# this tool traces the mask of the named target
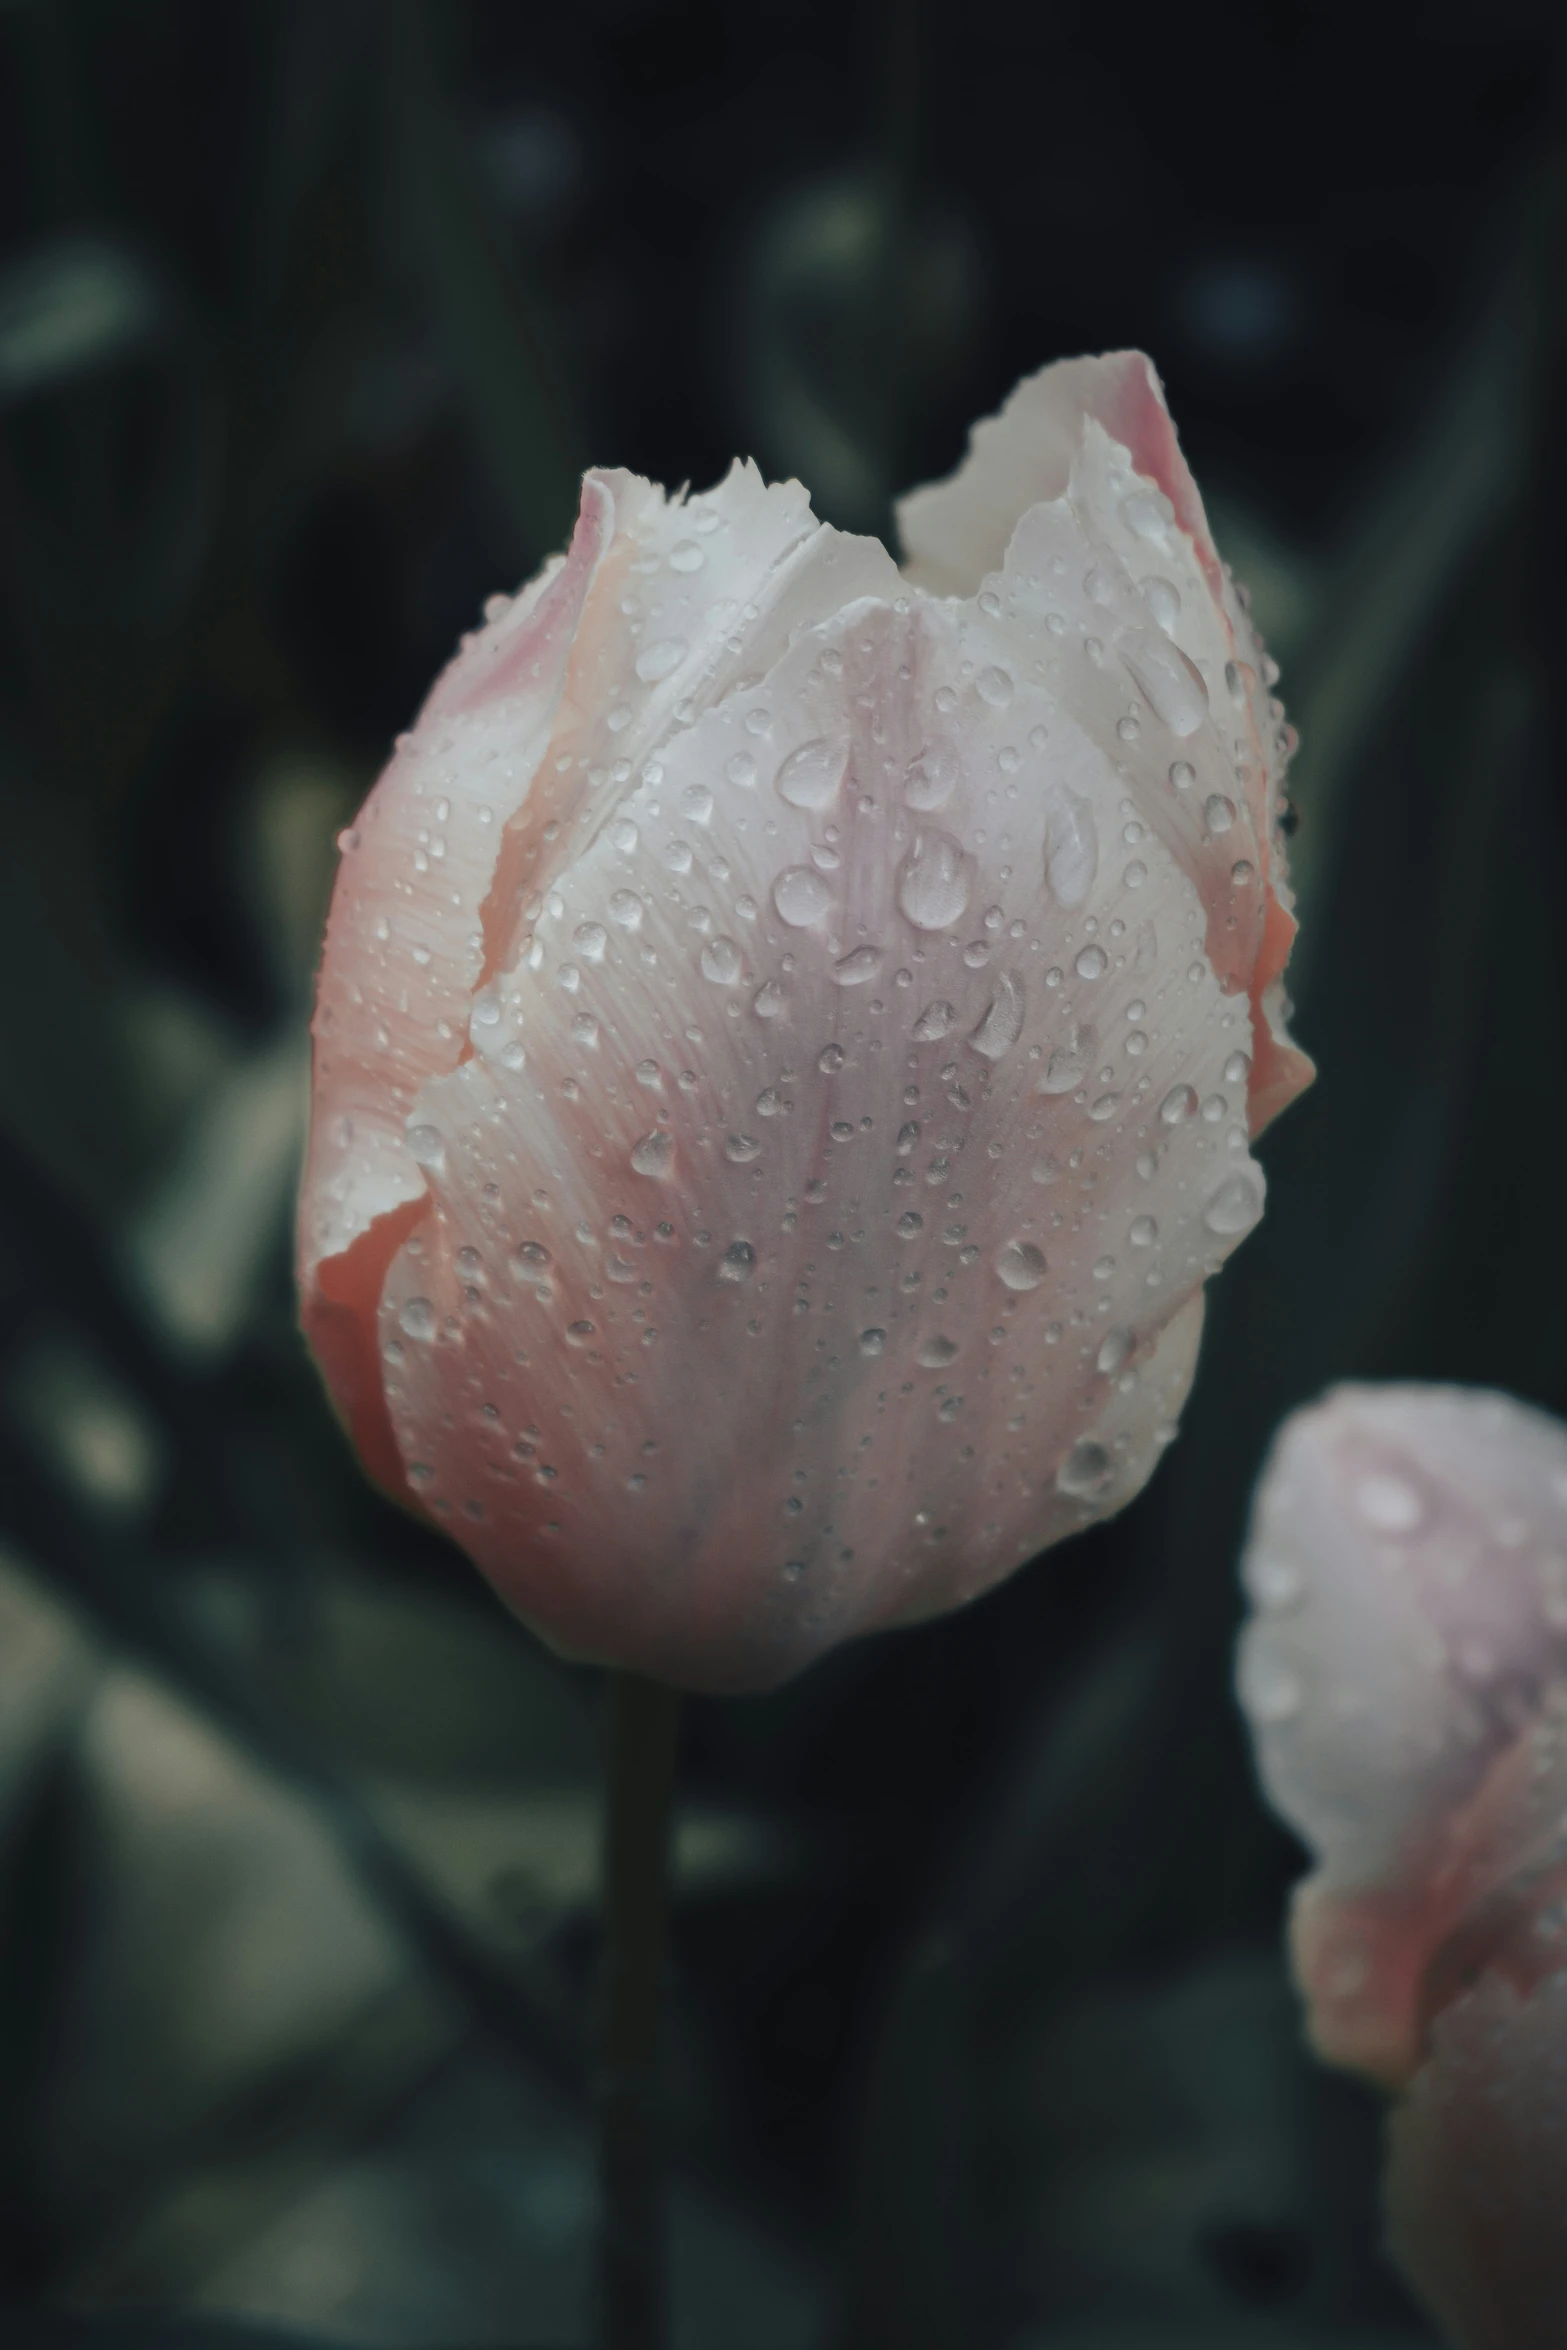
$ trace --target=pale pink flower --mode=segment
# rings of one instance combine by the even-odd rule
[[[1456,2339],[1479,2350],[1557,2350],[1567,2301],[1567,1427],[1502,1395],[1443,1388],[1343,1388],[1285,1423],[1259,1486],[1244,1572],[1255,1612],[1242,1641],[1240,1681],[1270,1799],[1310,1844],[1319,1865],[1296,1896],[1291,1935],[1314,2038],[1324,2056],[1408,2091],[1392,2122],[1389,2200],[1394,2247]]]
[[[1216,554],[1149,362],[1133,354],[1054,367],[1021,385],[952,478],[903,502],[904,571],[880,545],[817,524],[802,490],[738,464],[713,492],[677,499],[622,471],[589,473],[572,548],[463,645],[345,841],[318,993],[312,1138],[299,1227],[305,1324],[371,1473],[451,1531],[520,1613],[557,1647],[707,1688],[773,1684],[846,1636],[949,1609],[1139,1490],[1170,1436],[1194,1368],[1205,1281],[1262,1211],[1248,1138],[1310,1074],[1281,1032],[1278,980],[1293,931],[1273,820],[1288,743],[1268,664]]]

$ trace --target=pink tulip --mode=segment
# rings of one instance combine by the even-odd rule
[[[1047,368],[977,430],[962,468],[902,503],[907,563],[814,521],[804,491],[738,463],[710,494],[674,498],[626,472],[590,472],[571,549],[463,644],[345,840],[318,991],[312,1137],[299,1226],[305,1328],[365,1463],[382,1486],[451,1531],[521,1615],[558,1648],[702,1688],[767,1687],[845,1637],[952,1608],[1138,1491],[1170,1437],[1194,1369],[1205,1283],[1263,1208],[1248,1139],[1310,1076],[1281,1031],[1279,977],[1294,930],[1273,819],[1288,742],[1268,663],[1216,553],[1149,362],[1129,354]]]
[[[1292,1944],[1316,2043],[1325,2056],[1407,2092],[1392,2122],[1389,2198],[1394,2248],[1458,2342],[1480,2350],[1560,2350],[1567,2297],[1567,1427],[1505,1397],[1453,1388],[1344,1388],[1286,1422],[1259,1486],[1244,1572],[1255,1612],[1243,1639],[1239,1676],[1269,1797],[1313,1849],[1319,1865],[1295,1897]]]

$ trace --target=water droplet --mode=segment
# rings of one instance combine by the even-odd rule
[[[832,965],[831,976],[834,982],[841,987],[851,987],[867,983],[876,977],[884,960],[884,949],[867,945],[854,949]]]
[[[1097,874],[1099,851],[1097,830],[1092,803],[1063,784],[1052,794],[1045,818],[1045,867],[1047,881],[1060,906],[1072,911],[1087,899]]]
[[[785,1013],[787,1006],[786,990],[775,979],[763,983],[753,999],[752,1009],[758,1017],[767,1020],[779,1018]]]
[[[1190,788],[1195,780],[1195,769],[1188,761],[1178,760],[1171,765],[1169,772],[1169,779],[1174,789],[1184,791]]]
[[[1108,967],[1108,958],[1104,950],[1096,944],[1091,943],[1079,951],[1074,962],[1074,969],[1079,977],[1086,980],[1092,980],[1103,976]]]
[[[996,1270],[1005,1288],[1015,1292],[1028,1292],[1039,1286],[1047,1271],[1046,1257],[1038,1247],[1030,1243],[1014,1241],[1004,1247],[997,1258]]]
[[[1176,1125],[1195,1115],[1198,1107],[1198,1100],[1194,1088],[1184,1083],[1176,1086],[1166,1095],[1161,1104],[1159,1114],[1162,1121],[1169,1125]]]
[[[685,640],[673,637],[655,641],[644,647],[637,657],[634,666],[637,678],[646,683],[658,682],[670,675],[683,659],[688,649]]]
[[[1009,973],[997,975],[995,992],[979,1024],[968,1039],[972,1048],[990,1061],[999,1061],[1017,1042],[1021,1033],[1025,1012],[1025,1000],[1021,983]]]
[[[1173,629],[1180,612],[1180,599],[1178,591],[1169,580],[1152,575],[1141,583],[1141,592],[1152,616],[1160,628],[1168,632]]]
[[[743,750],[735,753],[725,762],[725,774],[730,782],[740,788],[751,788],[755,784],[757,776],[757,764],[753,754]]]
[[[1262,1197],[1256,1184],[1248,1175],[1235,1175],[1221,1184],[1208,1200],[1203,1211],[1203,1222],[1209,1231],[1226,1236],[1245,1232],[1255,1224],[1262,1212]]]
[[[1224,795],[1215,793],[1209,796],[1204,803],[1204,818],[1210,833],[1222,834],[1230,829],[1235,822],[1237,812],[1234,802]]]
[[[846,1057],[841,1047],[835,1043],[830,1043],[821,1049],[817,1057],[817,1068],[823,1075],[832,1075],[842,1068]]]
[[[756,1138],[740,1134],[731,1134],[725,1145],[725,1157],[733,1164],[749,1164],[761,1155],[762,1145]]]
[[[445,1155],[444,1139],[437,1128],[427,1122],[417,1121],[407,1126],[405,1138],[412,1154],[418,1164],[432,1170],[438,1170],[444,1165]]]
[[[834,800],[840,788],[848,761],[848,746],[844,741],[817,737],[798,746],[782,763],[774,780],[777,793],[789,805],[812,812],[824,809]]]
[[[1071,1036],[1051,1052],[1038,1088],[1040,1092],[1048,1094],[1070,1093],[1083,1083],[1090,1067],[1096,1044],[1095,1030],[1087,1026],[1074,1029]]]
[[[708,980],[725,987],[737,985],[743,976],[743,958],[733,939],[721,935],[705,941],[699,957],[701,971]]]
[[[526,1285],[534,1287],[547,1286],[546,1277],[551,1261],[550,1251],[543,1244],[536,1241],[528,1241],[521,1244],[511,1260],[512,1270],[517,1279]]]
[[[609,917],[620,927],[630,932],[637,930],[642,923],[644,912],[642,900],[635,892],[628,890],[618,890],[611,895],[608,905]]]
[[[620,853],[628,856],[634,854],[638,847],[640,838],[638,826],[628,818],[615,819],[609,827],[609,836],[613,847]]]
[[[1158,1224],[1152,1216],[1142,1215],[1134,1219],[1129,1229],[1129,1238],[1132,1245],[1142,1248],[1155,1246],[1158,1238]]]
[[[861,1332],[859,1338],[859,1347],[862,1354],[868,1357],[877,1357],[883,1353],[887,1340],[887,1331],[879,1327],[870,1327]]]
[[[933,812],[944,806],[951,797],[959,776],[959,763],[954,751],[946,745],[938,743],[926,747],[908,767],[904,782],[904,799],[909,808],[919,813]]]
[[[678,802],[681,815],[699,825],[707,825],[711,818],[714,806],[714,794],[705,784],[695,783],[686,786],[681,792]]]
[[[772,897],[775,910],[782,921],[794,928],[808,928],[820,923],[832,906],[832,894],[826,882],[811,867],[793,866],[780,873],[773,886]]]
[[[1074,1445],[1057,1472],[1056,1482],[1060,1491],[1070,1497],[1091,1500],[1102,1494],[1110,1480],[1112,1464],[1106,1448],[1092,1439],[1081,1439]]]
[[[1418,1530],[1426,1517],[1426,1504],[1418,1487],[1408,1478],[1389,1471],[1365,1474],[1356,1483],[1353,1494],[1355,1508],[1364,1522],[1378,1534],[1406,1535]]]
[[[419,1296],[406,1299],[398,1313],[399,1326],[407,1336],[422,1341],[428,1341],[434,1336],[436,1325],[435,1310],[429,1298]]]
[[[1282,1613],[1295,1606],[1304,1595],[1304,1579],[1294,1563],[1277,1554],[1264,1552],[1248,1559],[1245,1570],[1245,1581],[1258,1606],[1269,1612]]]
[[[720,1281],[733,1284],[746,1284],[753,1278],[756,1262],[754,1247],[742,1240],[737,1240],[727,1248],[717,1268]]]
[[[672,1171],[675,1153],[673,1136],[666,1130],[654,1129],[635,1145],[630,1155],[631,1169],[640,1175],[656,1179],[666,1179]]]
[[[607,945],[607,933],[601,924],[591,921],[584,921],[576,926],[573,932],[573,945],[587,962],[597,963],[603,960]]]
[[[596,1048],[599,1037],[599,1023],[592,1014],[585,1011],[574,1017],[571,1028],[572,1039],[579,1045]]]
[[[1243,1653],[1239,1682],[1242,1703],[1253,1719],[1264,1725],[1282,1724],[1299,1713],[1303,1700],[1302,1684],[1296,1674],[1276,1659],[1250,1648]]]
[[[691,539],[679,541],[671,550],[668,559],[670,569],[681,574],[693,573],[703,567],[706,560],[704,550]]]
[[[902,1239],[911,1239],[918,1235],[923,1228],[923,1218],[918,1212],[908,1211],[898,1218],[895,1228],[897,1236]]]
[[[1250,1057],[1244,1051],[1236,1051],[1229,1056],[1224,1065],[1223,1076],[1226,1082],[1233,1085],[1240,1084],[1248,1078],[1251,1067]]]
[[[1133,1351],[1135,1340],[1132,1330],[1118,1326],[1107,1333],[1098,1351],[1096,1359],[1098,1372],[1107,1376],[1114,1376],[1122,1370]]]
[[[945,1335],[935,1335],[923,1341],[917,1350],[916,1361],[920,1367],[928,1369],[943,1369],[955,1359],[959,1351],[957,1344]]]
[[[942,930],[956,922],[967,907],[972,887],[972,868],[959,843],[947,833],[932,830],[918,832],[897,869],[897,898],[900,909],[911,924],[923,931]]]
[[[976,689],[982,699],[992,707],[1005,707],[1013,697],[1013,680],[1006,670],[998,666],[988,666],[980,671],[975,681]]]
[[[1117,639],[1117,649],[1131,676],[1156,716],[1178,737],[1190,736],[1201,726],[1208,713],[1207,691],[1200,673],[1181,649],[1167,638],[1142,629],[1123,632]]]
[[[916,1041],[936,1041],[947,1035],[956,1018],[955,1007],[949,1002],[939,999],[927,1006],[914,1024],[913,1036]]]

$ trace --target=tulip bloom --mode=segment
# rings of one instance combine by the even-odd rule
[[[1259,1486],[1244,1572],[1255,1613],[1243,1639],[1239,1677],[1269,1798],[1314,1849],[1319,1865],[1295,1898],[1292,1944],[1317,2046],[1325,2056],[1406,2092],[1392,2122],[1389,2203],[1394,2248],[1456,2340],[1474,2350],[1559,2350],[1567,2301],[1567,1427],[1504,1396],[1441,1388],[1344,1388],[1286,1422]]]
[[[904,570],[881,545],[818,524],[802,491],[740,464],[709,494],[674,498],[626,472],[590,472],[571,549],[463,644],[345,840],[318,990],[312,1136],[300,1219],[300,1272],[308,1337],[370,1473],[451,1531],[521,1615],[559,1648],[705,1689],[771,1686],[847,1636],[950,1609],[1138,1491],[1173,1432],[1198,1350],[1203,1283],[1260,1215],[1264,1190],[1247,1141],[1310,1074],[1281,1031],[1279,978],[1293,932],[1274,819],[1289,740],[1267,662],[1215,549],[1149,362],[1133,353],[1052,367],[1021,385],[951,478],[903,501]]]

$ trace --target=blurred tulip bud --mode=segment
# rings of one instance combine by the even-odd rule
[[[370,1473],[449,1529],[523,1617],[559,1648],[704,1688],[767,1687],[845,1637],[950,1609],[1137,1492],[1170,1437],[1193,1372],[1205,1282],[1262,1212],[1248,1138],[1310,1074],[1281,1032],[1278,980],[1293,931],[1272,818],[1287,741],[1267,664],[1218,559],[1149,363],[1135,353],[1046,369],[981,426],[957,475],[904,501],[905,571],[879,545],[816,524],[803,491],[738,464],[712,493],[674,499],[625,472],[589,473],[572,548],[463,646],[345,839],[318,991],[312,1137],[299,1226],[305,1328]]]
[[[1456,2341],[1479,2350],[1555,2350],[1567,2301],[1567,1550],[1567,1427],[1502,1395],[1443,1388],[1341,1388],[1284,1424],[1259,1487],[1243,1573],[1255,1612],[1241,1643],[1240,1684],[1269,1798],[1310,1844],[1319,1864],[1296,1897],[1292,1944],[1315,2041],[1324,2056],[1407,2091],[1392,2121],[1388,2192],[1394,2248]]]

